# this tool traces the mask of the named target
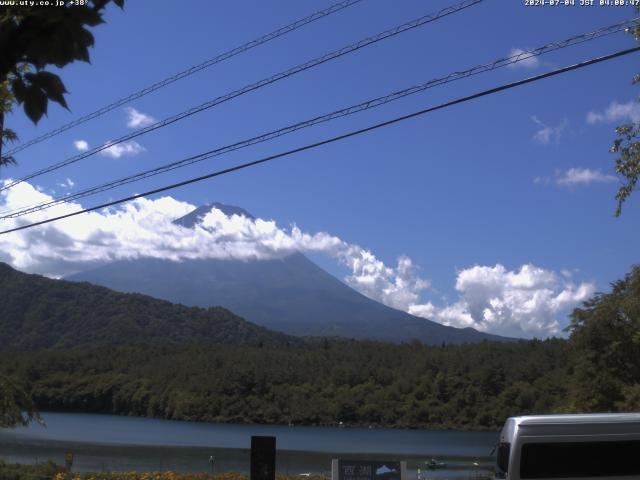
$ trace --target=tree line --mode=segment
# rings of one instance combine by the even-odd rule
[[[460,346],[430,347],[417,343],[398,345],[370,342],[327,341],[311,346],[272,347],[218,345],[97,347],[68,350],[0,354],[0,373],[20,380],[41,410],[108,413],[182,420],[243,423],[335,425],[342,421],[345,425],[470,429],[497,429],[507,416],[524,413],[556,411],[567,396],[568,352],[566,341],[558,340],[501,343],[485,342]]]

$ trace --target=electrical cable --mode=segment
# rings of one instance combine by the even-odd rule
[[[640,17],[601,28],[594,31],[576,35],[562,41],[552,42],[546,45],[464,70],[451,73],[445,76],[433,79],[423,83],[323,115],[256,136],[158,167],[131,175],[96,186],[32,205],[18,208],[0,213],[0,219],[15,218],[49,208],[62,203],[67,203],[82,198],[93,195],[160,174],[180,168],[217,156],[280,137],[308,127],[371,109],[434,87],[517,63],[546,53],[589,41],[639,25]]]
[[[358,50],[367,46],[397,35],[404,32],[435,21],[480,3],[485,0],[464,0],[463,2],[444,8],[435,13],[427,15],[372,36],[286,70],[211,100],[123,136],[90,150],[36,171],[0,187],[0,192],[23,182],[80,161],[97,153],[155,130],[162,128],[230,100],[278,81]]]
[[[306,25],[358,3],[363,0],[343,0],[326,8],[237,47],[209,59],[155,83],[118,100],[95,111],[21,144],[8,151],[5,155],[13,155],[31,146],[39,143],[86,122],[103,115],[125,104],[138,99],[161,88],[229,59],[244,52],[294,31]]]
[[[138,194],[133,195],[70,213],[0,231],[0,235],[6,234],[31,228],[45,224],[116,205],[143,197],[163,192],[177,188],[272,161],[281,158],[336,142],[429,113],[517,87],[599,63],[640,51],[640,46],[598,57],[521,80],[502,85],[467,96],[385,121],[317,142],[276,154],[193,178]]]

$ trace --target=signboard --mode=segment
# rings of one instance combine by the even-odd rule
[[[406,462],[402,461],[368,460],[352,460],[334,459],[332,462],[332,480],[405,480],[406,476]]]

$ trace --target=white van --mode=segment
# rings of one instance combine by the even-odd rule
[[[508,418],[501,432],[497,452],[496,478],[509,480],[532,479],[540,480],[559,479],[584,480],[582,479],[619,480],[640,479],[640,414],[634,413],[625,414],[594,414],[527,416]]]

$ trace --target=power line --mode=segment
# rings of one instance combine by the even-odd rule
[[[322,64],[370,45],[437,20],[483,2],[485,0],[465,0],[460,3],[445,8],[435,13],[427,15],[372,36],[301,64],[219,97],[150,125],[83,153],[36,171],[1,187],[0,192],[25,181],[74,163],[116,145],[135,138],[173,123],[260,88]]]
[[[639,25],[640,18],[635,18],[589,32],[573,36],[562,41],[551,42],[543,46],[473,67],[466,70],[454,72],[442,77],[436,78],[420,84],[316,117],[244,140],[158,167],[131,175],[77,192],[55,198],[49,201],[18,208],[0,213],[0,219],[15,218],[46,209],[57,205],[100,193],[131,183],[196,163],[207,159],[270,140],[302,129],[374,108],[431,88],[510,65],[557,50],[589,41]]]
[[[363,0],[343,0],[328,7],[271,32],[251,41],[225,52],[164,79],[118,100],[95,111],[21,144],[10,150],[5,154],[12,155],[88,121],[103,115],[125,104],[138,99],[161,88],[208,68],[270,41],[292,32],[304,26],[358,3]]]
[[[238,165],[173,184],[105,203],[99,205],[40,221],[0,231],[0,235],[14,232],[30,228],[116,205],[143,197],[185,186],[201,181],[255,166],[298,153],[336,142],[413,118],[435,111],[510,89],[547,78],[565,73],[640,51],[639,46],[595,58],[528,78],[496,87],[473,94],[402,116],[317,142],[249,162]]]

